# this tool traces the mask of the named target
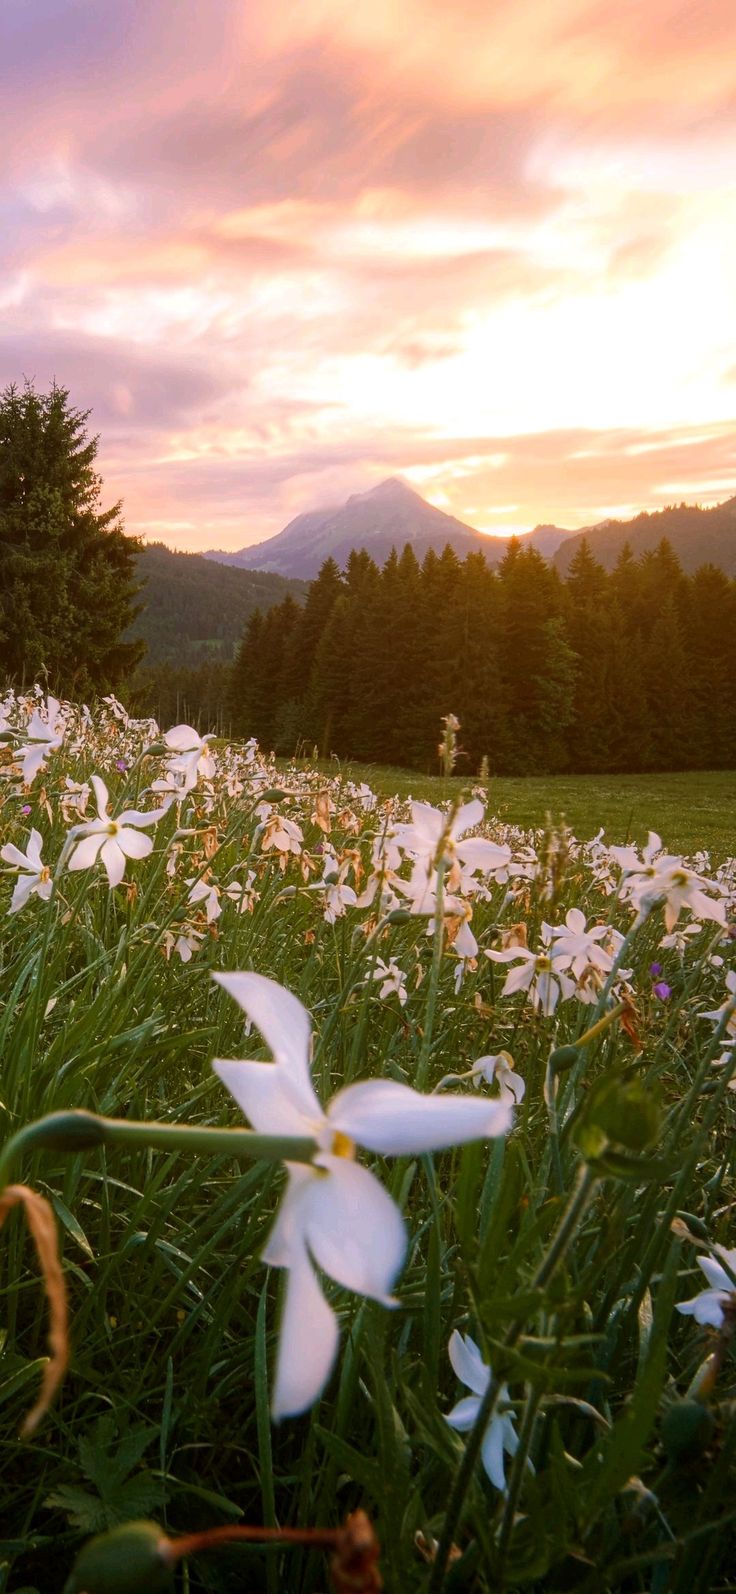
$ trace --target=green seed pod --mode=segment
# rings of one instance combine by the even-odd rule
[[[391,911],[386,917],[385,923],[390,924],[402,924],[409,923],[413,916],[407,909],[399,908]]]
[[[290,795],[287,790],[276,788],[270,788],[259,795],[259,801],[265,801],[271,803],[279,802],[284,800]]]
[[[711,1411],[698,1400],[680,1399],[670,1407],[663,1420],[661,1434],[663,1447],[669,1460],[675,1462],[697,1458],[707,1447],[715,1426]]]
[[[163,742],[156,742],[149,745],[144,751],[142,757],[159,757],[171,753],[172,749],[168,748]]]
[[[154,1522],[140,1521],[125,1524],[92,1539],[82,1548],[64,1588],[63,1594],[143,1594],[164,1594],[173,1587],[173,1568],[167,1563],[164,1553],[168,1542],[163,1529]]]
[[[579,1048],[574,1045],[563,1045],[552,1051],[549,1060],[550,1070],[555,1073],[562,1073],[572,1068],[579,1059],[581,1054]]]

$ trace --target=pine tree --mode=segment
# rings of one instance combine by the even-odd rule
[[[99,438],[87,436],[89,413],[72,408],[66,388],[54,386],[48,394],[38,394],[30,383],[21,392],[12,384],[0,396],[0,665],[15,682],[28,684],[43,673],[52,689],[73,697],[118,688],[144,653],[146,645],[122,640],[134,616],[136,540],[123,534],[120,504],[101,510],[101,480],[94,470]]]

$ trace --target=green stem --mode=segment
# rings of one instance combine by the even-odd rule
[[[504,1377],[496,1377],[491,1380],[479,1407],[475,1423],[469,1434],[462,1462],[451,1493],[428,1588],[427,1594],[440,1594],[445,1582],[445,1573],[456,1530],[488,1425],[493,1416]],[[532,1291],[544,1288],[563,1258],[595,1189],[598,1178],[590,1166],[584,1164],[575,1190],[550,1246],[529,1286]],[[511,1325],[503,1342],[506,1349],[513,1350],[524,1332],[526,1318],[519,1318]]]
[[[319,1147],[312,1138],[258,1134],[246,1129],[154,1123],[103,1117],[82,1109],[50,1114],[24,1127],[8,1140],[0,1153],[0,1191],[7,1185],[11,1165],[29,1147],[75,1152],[99,1145],[145,1146],[163,1150],[187,1150],[250,1160],[257,1159],[306,1163],[312,1161]]]
[[[434,915],[435,919],[432,960],[425,1014],[424,1033],[416,1073],[416,1088],[422,1090],[425,1086],[429,1068],[440,973],[444,943],[444,894],[445,860],[441,855],[437,867],[436,887]]]
[[[524,1475],[538,1410],[541,1399],[541,1392],[528,1385],[525,1407],[519,1434],[519,1442],[512,1466],[499,1536],[497,1574],[499,1583],[503,1584],[503,1572]]]

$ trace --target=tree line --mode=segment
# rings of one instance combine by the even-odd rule
[[[418,561],[409,544],[379,568],[365,551],[352,553],[343,572],[328,558],[300,607],[290,598],[250,617],[232,667],[227,708],[232,734],[255,735],[263,746],[289,756],[301,745],[328,755],[435,770],[440,717],[452,711],[460,718],[463,755],[458,772],[476,773],[486,756],[492,772],[514,774],[573,771],[622,772],[731,766],[736,742],[736,583],[711,564],[687,575],[666,539],[637,559],[626,545],[609,574],[583,542],[564,579],[535,550],[514,540],[496,571],[475,551],[462,560],[449,548]]]

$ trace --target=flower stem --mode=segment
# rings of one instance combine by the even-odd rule
[[[73,1110],[50,1114],[24,1127],[8,1140],[0,1153],[0,1191],[6,1186],[13,1161],[28,1148],[33,1147],[73,1152],[100,1145],[144,1146],[163,1150],[182,1150],[247,1159],[259,1159],[271,1161],[310,1162],[318,1150],[316,1142],[308,1137],[298,1137],[262,1135],[246,1129],[156,1123],[103,1117],[84,1110]]]

